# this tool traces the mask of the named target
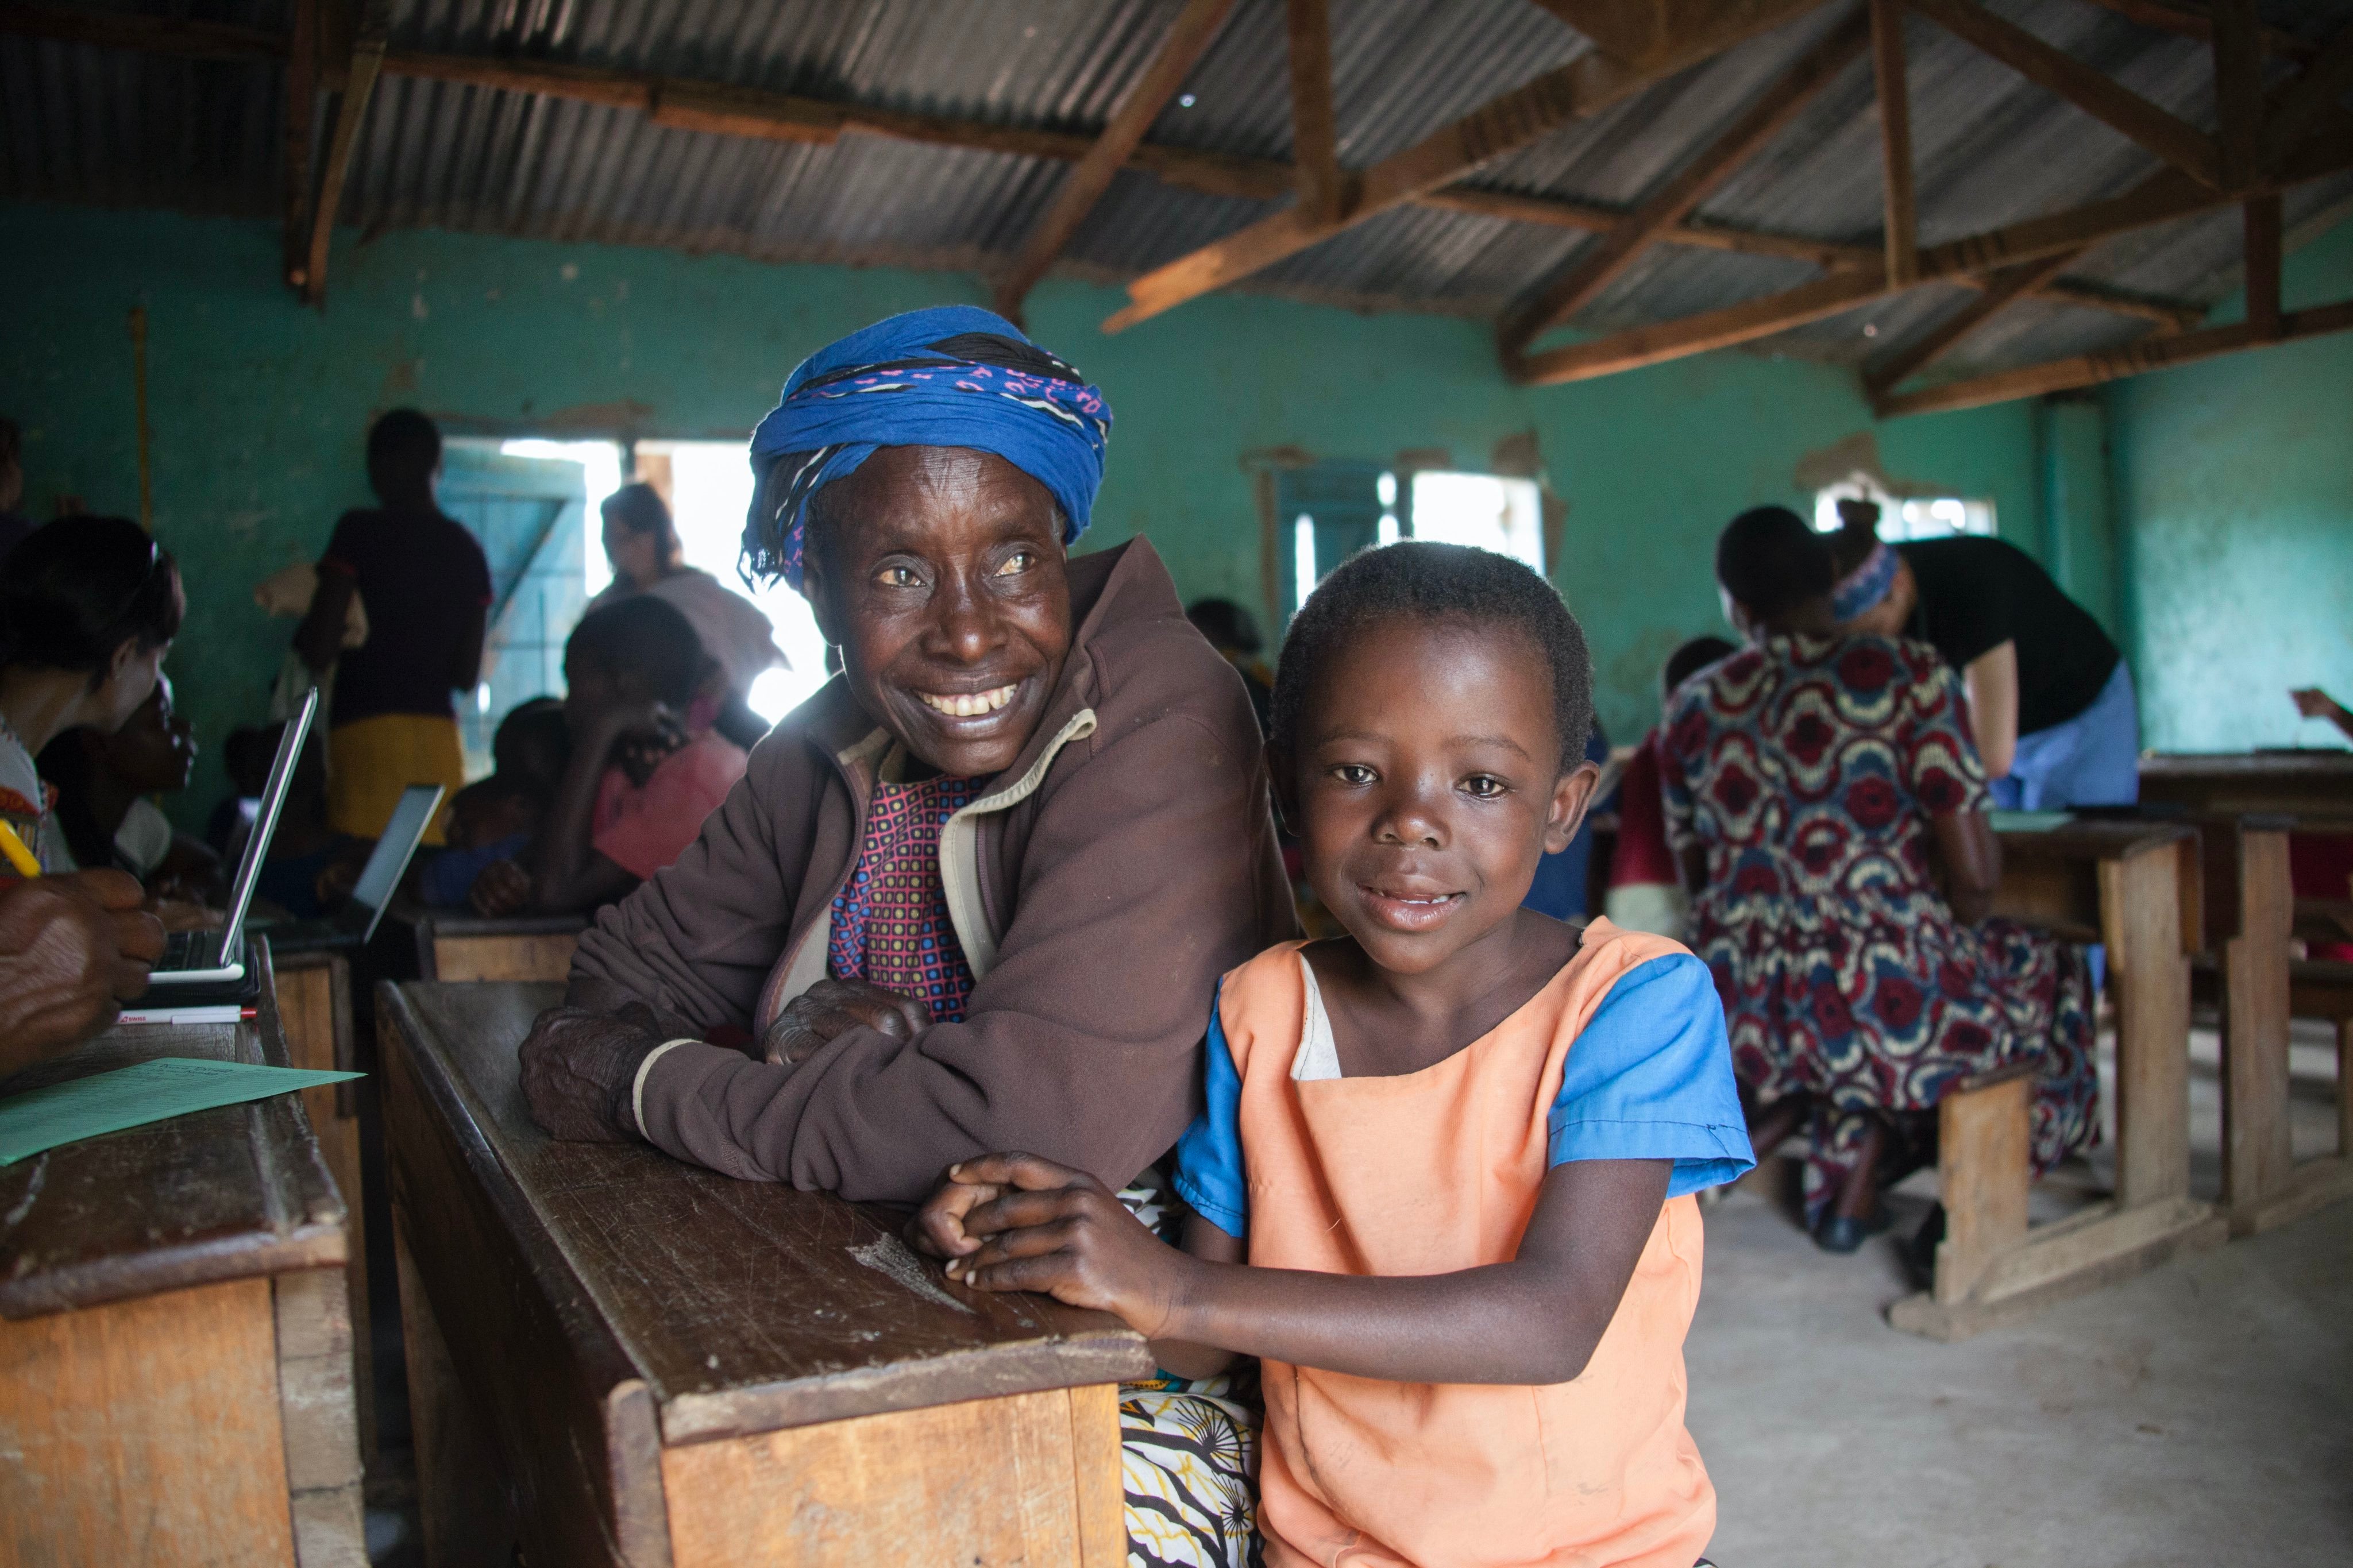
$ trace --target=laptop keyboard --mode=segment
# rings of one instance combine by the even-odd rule
[[[207,930],[185,930],[169,933],[164,956],[151,967],[154,972],[172,972],[215,967],[215,942],[217,933]]]

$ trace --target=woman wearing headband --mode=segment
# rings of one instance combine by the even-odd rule
[[[948,1163],[998,1148],[1027,1149],[1122,1187],[1143,1184],[1197,1109],[1203,1004],[1220,973],[1297,929],[1273,834],[1258,727],[1240,679],[1187,622],[1170,576],[1144,539],[1079,557],[1067,552],[1090,522],[1112,416],[1100,393],[999,317],[969,307],[893,317],[818,353],[796,370],[751,444],[757,487],[744,541],[750,565],[802,591],[844,670],[757,745],[747,773],[681,858],[601,916],[577,949],[565,1005],[542,1016],[522,1048],[523,1086],[535,1118],[559,1138],[638,1139],[731,1175],[833,1191],[854,1200],[921,1201]],[[1198,1510],[1210,1531],[1250,1514],[1230,1426]],[[1137,1393],[1128,1416],[1154,1420]]]
[[[1875,536],[1879,507],[1867,501],[1841,501],[1842,529],[1830,540],[1840,577],[1833,596],[1834,612],[1846,630],[1879,636],[1906,636],[1930,644],[1962,678],[1995,805],[2013,809],[2056,809],[2074,805],[2127,805],[2137,801],[2138,739],[2135,694],[2129,668],[2102,627],[2025,552],[2001,540],[1968,536],[1886,544]]]

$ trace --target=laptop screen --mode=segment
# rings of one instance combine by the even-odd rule
[[[372,934],[375,922],[396,889],[417,846],[433,819],[445,792],[439,784],[412,784],[406,788],[354,886],[343,923],[347,926],[364,925],[363,935]],[[348,917],[354,913],[360,917],[356,922]]]
[[[216,953],[225,956],[237,952],[245,919],[306,738],[319,702],[319,690],[315,686],[307,692],[299,711],[285,722],[261,803],[241,858]]]

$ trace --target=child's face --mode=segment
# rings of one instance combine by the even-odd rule
[[[1326,672],[1308,697],[1297,752],[1281,767],[1285,813],[1302,837],[1307,876],[1320,899],[1382,969],[1409,973],[1425,972],[1511,921],[1544,854],[1567,847],[1599,773],[1584,763],[1564,774],[1546,661],[1528,638],[1512,627],[1397,620],[1361,631],[1330,657]]]
[[[188,722],[174,713],[169,678],[159,678],[153,691],[106,743],[108,763],[119,777],[142,794],[172,792],[185,788],[198,752]]]

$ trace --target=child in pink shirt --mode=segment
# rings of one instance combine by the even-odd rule
[[[1111,1310],[1150,1337],[1171,1383],[1219,1374],[1239,1356],[1259,1356],[1265,1405],[1258,1521],[1268,1562],[1278,1565],[1555,1564],[1561,1568],[1694,1568],[1714,1529],[1714,1490],[1684,1425],[1683,1339],[1699,1291],[1703,1233],[1694,1194],[1753,1164],[1711,978],[1675,942],[1594,921],[1583,931],[1520,907],[1541,858],[1575,834],[1598,775],[1581,755],[1591,714],[1590,668],[1581,633],[1551,587],[1508,557],[1419,542],[1365,552],[1334,573],[1293,621],[1279,668],[1270,746],[1278,804],[1301,837],[1308,879],[1346,935],[1274,948],[1225,976],[1209,1022],[1203,1113],[1179,1144],[1175,1185],[1190,1205],[1181,1251],[1160,1241],[1091,1177],[1016,1152],[963,1161],[922,1213],[918,1230],[957,1281]],[[1131,1540],[1157,1551],[1159,1521],[1130,1508]]]

